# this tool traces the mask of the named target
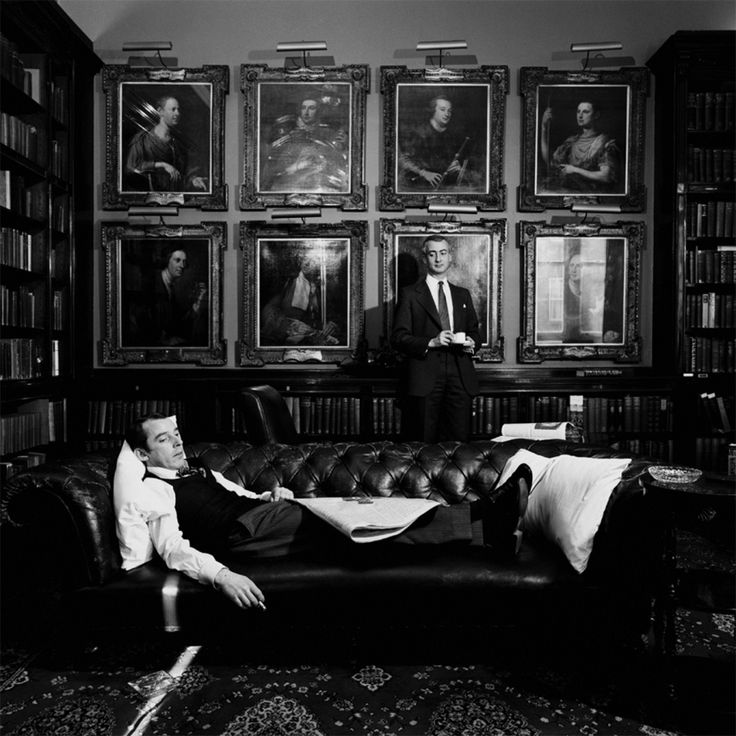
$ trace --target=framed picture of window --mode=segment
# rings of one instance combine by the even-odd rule
[[[101,342],[102,364],[108,366],[136,363],[193,363],[216,366],[226,364],[226,342],[222,337],[223,304],[222,294],[223,255],[226,248],[226,223],[204,222],[200,224],[176,227],[162,226],[134,226],[127,223],[105,223],[102,227],[102,245],[105,261],[105,313],[104,338]]]
[[[521,221],[519,225],[519,244],[523,251],[522,257],[524,293],[522,307],[523,334],[518,340],[518,361],[525,363],[536,363],[546,360],[577,360],[606,359],[618,362],[639,362],[641,358],[641,338],[639,332],[640,263],[644,240],[645,225],[640,222],[623,222],[595,225],[553,225],[541,222]]]
[[[103,208],[108,209],[126,209],[132,205],[196,207],[207,210],[226,210],[228,203],[227,187],[223,175],[225,98],[229,90],[229,68],[225,66],[204,66],[200,68],[165,69],[137,68],[121,65],[108,65],[103,68],[102,81],[106,102],[106,177],[103,186]]]
[[[467,288],[472,296],[474,308],[478,316],[482,344],[475,357],[479,362],[502,362],[504,358],[504,342],[502,334],[503,274],[503,260],[507,239],[507,223],[505,219],[483,219],[473,222],[411,222],[401,219],[381,218],[380,223],[380,238],[383,251],[383,297],[385,344],[389,344],[394,322],[394,314],[402,289],[411,287],[426,278],[427,270],[423,250],[426,240],[439,238],[446,242],[452,258],[448,279],[450,283]]]
[[[645,105],[650,75],[646,68],[625,68],[615,71],[557,71],[536,67],[525,67],[520,70],[520,92],[522,96],[522,182],[518,191],[518,208],[522,211],[542,211],[549,208],[570,208],[573,204],[610,207],[612,211],[644,211],[646,203],[644,176]]]
[[[291,70],[244,64],[241,68],[241,87],[244,110],[243,159],[244,163],[243,182],[240,189],[240,207],[244,210],[260,210],[270,207],[292,207],[305,206],[336,207],[349,212],[367,209],[367,190],[364,180],[365,105],[370,83],[368,66],[359,64],[336,67],[302,68]]]
[[[453,70],[409,69],[404,66],[383,66],[381,70],[381,91],[383,102],[383,183],[378,189],[378,203],[381,210],[403,210],[410,207],[425,208],[431,203],[472,205],[481,210],[504,211],[506,204],[506,189],[503,178],[505,114],[509,75],[508,66],[490,66]]]
[[[366,246],[367,226],[365,222],[347,221],[334,224],[294,225],[253,221],[240,223],[240,247],[243,255],[239,358],[240,366],[263,365],[269,363],[345,363],[354,359],[363,335],[364,291],[364,251]]]

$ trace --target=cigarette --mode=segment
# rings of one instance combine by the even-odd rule
[[[256,603],[257,606],[264,611],[266,611],[267,610],[265,605],[262,601],[258,600]]]

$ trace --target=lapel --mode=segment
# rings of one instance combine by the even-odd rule
[[[441,327],[441,323],[438,311],[435,304],[428,286],[425,279],[423,279],[416,284],[417,299],[419,303],[425,310],[440,329]]]

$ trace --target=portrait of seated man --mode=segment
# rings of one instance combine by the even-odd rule
[[[262,109],[268,109],[261,117],[260,170],[258,189],[264,192],[329,193],[346,193],[350,191],[350,157],[348,128],[349,103],[341,97],[310,85],[299,85],[299,97],[290,105],[294,108],[284,113],[282,108],[274,119],[269,112],[284,104],[283,97],[278,101],[267,86],[262,92]]]
[[[399,123],[397,135],[397,192],[430,192],[434,191],[465,192],[482,192],[486,190],[486,149],[487,131],[478,116],[478,108],[470,108],[466,105],[480,103],[480,112],[485,111],[484,102],[480,97],[484,88],[438,93],[421,85],[421,92],[425,97],[424,104],[418,105],[418,92],[411,86],[400,88],[399,105]]]

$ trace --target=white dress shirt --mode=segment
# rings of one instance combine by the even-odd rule
[[[438,311],[439,313],[439,282],[443,281],[443,289],[445,296],[449,316],[450,328],[454,332],[454,316],[453,303],[449,283],[447,279],[438,279],[429,274],[426,277],[426,282]]]
[[[171,484],[157,478],[150,477],[137,484],[131,484],[115,491],[115,502],[117,533],[122,556],[122,566],[124,570],[129,570],[152,560],[154,549],[169,568],[182,572],[202,583],[212,584],[216,576],[225,566],[208,553],[197,550],[184,538],[180,529],[175,507],[175,493]],[[249,499],[262,497],[230,481],[217,471],[213,471],[213,476],[225,488]],[[160,468],[150,468],[151,472],[163,478],[173,479],[178,477],[176,471]]]

